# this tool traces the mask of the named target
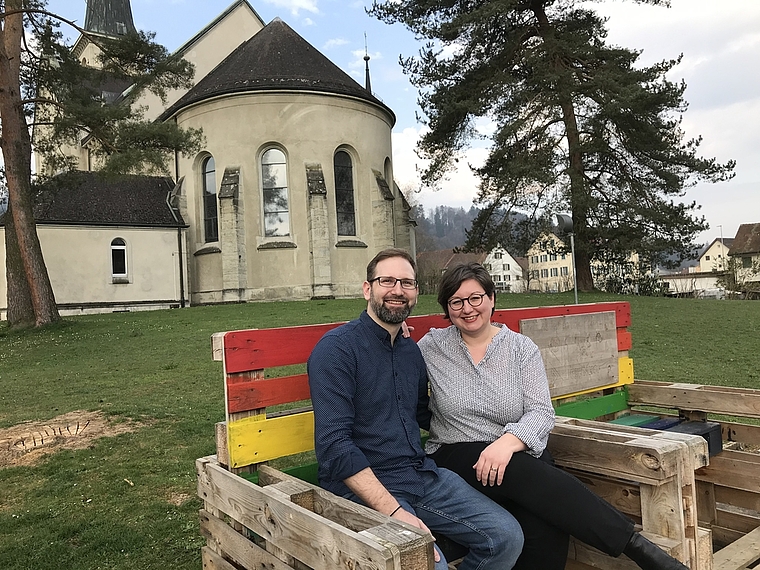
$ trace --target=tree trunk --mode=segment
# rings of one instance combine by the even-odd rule
[[[9,210],[5,217],[6,280],[7,288],[7,319],[10,326],[14,328],[24,328],[33,326],[35,322],[35,314],[27,281],[25,276],[12,217]]]
[[[48,274],[44,262],[34,220],[31,190],[31,140],[21,100],[20,79],[20,61],[23,32],[22,14],[5,16],[1,32],[0,53],[0,123],[2,127],[2,147],[9,198],[9,206],[23,272],[26,279],[35,316],[34,326],[41,326],[60,320]],[[22,0],[7,0],[6,5],[7,11],[21,10]],[[16,298],[10,296],[9,288],[9,315]]]
[[[587,225],[589,202],[589,196],[585,181],[583,157],[576,115],[571,94],[574,80],[567,78],[567,71],[560,54],[554,54],[554,66],[560,78],[566,78],[566,82],[560,79],[558,87],[560,104],[563,116],[569,156],[568,173],[570,181],[570,200],[573,222],[573,230],[575,242],[575,269],[578,290],[588,292],[593,290],[593,281],[590,265],[590,254],[588,240]],[[553,29],[541,3],[535,3],[533,11],[538,21],[542,36],[547,43],[553,41]]]

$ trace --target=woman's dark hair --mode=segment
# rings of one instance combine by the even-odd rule
[[[443,310],[446,319],[450,319],[448,302],[460,287],[463,282],[470,279],[474,279],[482,286],[484,291],[487,296],[493,298],[495,304],[495,286],[488,271],[480,264],[475,262],[469,262],[469,263],[457,265],[449,269],[444,273],[438,288],[438,295],[437,299]]]

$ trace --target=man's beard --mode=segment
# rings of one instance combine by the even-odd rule
[[[378,299],[373,295],[370,300],[370,304],[374,312],[381,321],[390,324],[400,324],[410,315],[415,303],[410,301],[404,297],[396,297],[405,301],[405,305],[396,307],[389,307],[384,304],[383,299]]]

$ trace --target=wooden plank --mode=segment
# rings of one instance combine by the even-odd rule
[[[738,540],[715,553],[713,559],[714,563],[713,570],[738,570],[746,567],[760,559],[760,526],[754,530]]]
[[[653,532],[684,543],[684,548],[688,551],[685,541],[686,537],[686,526],[682,507],[683,497],[679,478],[675,477],[664,483],[656,486],[642,483],[640,487],[642,510],[642,526],[649,532]]]
[[[312,349],[325,333],[344,323],[326,324],[226,332],[224,336],[224,353],[225,371],[230,374],[272,367],[306,363]]]
[[[606,312],[531,319],[523,319],[520,323],[520,332],[533,340],[541,351],[552,397],[589,390],[618,383],[618,360],[617,339],[614,313]]]
[[[227,424],[230,462],[230,467],[238,467],[312,450],[314,445],[314,425],[313,412],[309,411],[279,417],[267,418],[260,416],[245,418]]]
[[[598,568],[606,570],[639,570],[639,566],[637,565],[624,555],[617,558],[611,557],[581,542],[571,538],[571,543],[570,554],[574,561],[585,565],[592,568]],[[671,555],[682,560],[682,544],[678,541],[644,531],[641,533]],[[571,568],[570,565],[565,568]]]
[[[715,488],[714,484],[701,481],[697,481],[697,509],[700,525],[709,527],[717,521]]]
[[[693,570],[713,570],[713,548],[712,531],[708,528],[699,527],[698,530],[697,542],[698,562],[698,568]]]
[[[213,333],[211,337],[212,353],[212,360],[217,361],[223,361],[223,338],[225,333],[221,332],[217,333]]]
[[[585,471],[590,471],[624,479],[652,484],[664,483],[670,478],[678,474],[680,456],[679,443],[647,438],[638,438],[625,441],[614,441],[600,439],[599,435],[575,426],[565,426],[557,425],[550,435],[549,448],[558,465]]]
[[[588,488],[594,493],[605,500],[617,509],[632,518],[641,520],[641,504],[639,488],[639,484],[604,477],[572,469],[564,469],[577,478]]]
[[[237,570],[237,568],[228,562],[221,556],[209,548],[204,546],[201,550],[202,560],[202,566],[203,570]],[[286,569],[291,567],[284,566]]]
[[[653,405],[688,410],[697,410],[705,412],[756,418],[760,418],[760,390],[741,388],[734,388],[676,383],[654,382],[637,380],[629,388],[629,402],[633,405]]]
[[[739,489],[718,485],[714,485],[715,499],[716,503],[722,503],[740,507],[755,511],[760,513],[760,493],[755,493]]]
[[[738,506],[730,505],[723,503],[717,503],[716,508],[716,523],[720,526],[734,530],[742,534],[745,534],[760,526],[760,512]]]
[[[604,395],[566,403],[560,403],[555,406],[555,413],[559,416],[571,418],[592,420],[602,416],[613,414],[628,409],[627,394],[625,390],[618,390],[611,394]]]
[[[760,426],[747,424],[721,421],[721,426],[722,438],[724,441],[745,443],[745,444],[760,445]]]
[[[361,567],[389,570],[397,568],[398,552],[391,549],[290,502],[279,493],[253,484],[227,471],[208,458],[202,458],[196,461],[198,492],[200,498],[264,538],[273,545],[313,568]],[[427,550],[427,544],[433,539],[408,531],[412,526],[395,523],[400,526],[399,537],[417,541],[418,547]]]
[[[307,375],[302,373],[297,375],[265,379],[253,379],[245,375],[245,379],[241,381],[234,377],[240,375],[227,375],[227,409],[229,413],[242,412],[287,403],[310,399],[310,394]]]
[[[266,568],[270,570],[290,570],[291,566],[286,564],[254,543],[253,541],[239,533],[227,524],[207,511],[200,510],[200,526],[201,532],[213,546],[215,552],[224,552],[225,556],[232,560],[237,566],[252,570],[256,568]]]
[[[725,450],[711,458],[710,465],[697,469],[696,476],[698,480],[755,493],[760,493],[760,455],[732,450]]]
[[[353,531],[357,532],[386,523],[389,517],[344,498],[335,495],[316,485],[311,484],[263,464],[259,469],[259,484],[265,486],[281,484],[286,482],[293,485],[302,492],[307,490],[311,492],[314,512],[334,522],[338,522]]]

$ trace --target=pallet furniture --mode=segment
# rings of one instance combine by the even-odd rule
[[[695,570],[741,570],[760,558],[760,456],[732,449],[710,458],[706,439],[694,435],[652,430],[608,421],[631,415],[631,405],[655,405],[696,420],[732,408],[746,417],[760,417],[760,391],[634,381],[630,347],[630,306],[626,303],[592,304],[495,311],[494,319],[531,337],[541,349],[559,419],[548,444],[558,464],[640,524],[644,534]],[[341,323],[321,325],[230,332],[213,335],[213,358],[223,363],[227,421],[216,425],[217,454],[197,460],[198,494],[205,504],[201,512],[201,530],[208,540],[202,555],[205,570],[271,568],[277,570],[293,569],[372,568],[414,570],[432,568],[432,540],[414,528],[318,488],[313,455],[313,421],[304,366],[312,348],[325,332]],[[611,570],[637,568],[623,556],[615,560],[579,542],[571,542],[568,569],[602,568]],[[723,424],[724,439],[760,442],[760,428],[733,422]],[[449,325],[441,316],[410,317],[414,339],[419,339],[429,328]],[[289,457],[293,466],[277,470],[265,463]]]

